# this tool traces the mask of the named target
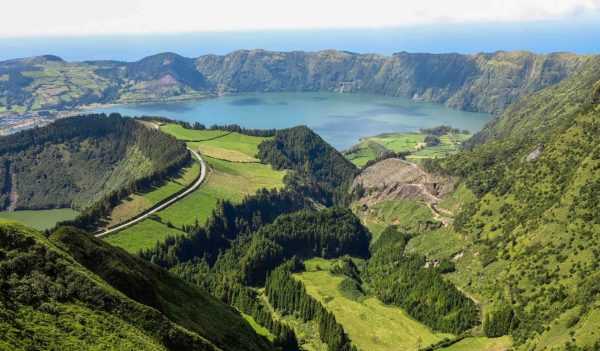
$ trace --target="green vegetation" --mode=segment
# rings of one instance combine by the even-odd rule
[[[241,313],[243,318],[247,321],[257,334],[264,336],[272,342],[275,338],[275,336],[266,328],[258,324],[253,318],[253,317],[244,313]]]
[[[53,209],[51,210],[33,210],[7,211],[0,211],[0,218],[8,219],[18,221],[39,230],[43,230],[53,228],[57,222],[74,219],[80,213],[71,209]]]
[[[399,199],[395,200],[386,200],[370,206],[365,212],[357,201],[350,206],[354,213],[361,217],[361,219],[365,225],[373,235],[373,242],[377,241],[382,231],[388,226],[392,224],[405,231],[410,232],[420,232],[439,226],[439,222],[433,220],[433,216],[427,205],[416,200],[405,200]]]
[[[424,256],[404,252],[407,244],[412,235],[399,232],[393,227],[389,227],[381,233],[379,240],[370,247],[372,256],[368,263],[364,276],[365,280],[373,294],[386,303],[402,307],[414,318],[437,330],[457,334],[469,329],[478,323],[478,310],[474,303],[460,292],[450,283],[443,279],[442,274],[447,270],[454,270],[453,266],[449,261],[446,265],[441,264],[437,267],[426,267]]]
[[[505,336],[504,337],[494,338],[477,337],[473,337],[465,338],[456,343],[452,345],[447,347],[441,348],[438,350],[453,351],[481,351],[485,350],[496,351],[501,351],[508,350],[511,345],[511,341],[509,337]]]
[[[478,197],[465,206],[455,220],[453,229],[470,243],[457,265],[457,271],[448,276],[469,294],[477,297],[487,305],[484,332],[492,336],[510,332],[516,348],[525,350],[549,347],[592,349],[600,336],[591,334],[589,321],[596,319],[597,294],[598,270],[598,212],[597,191],[600,177],[598,139],[598,120],[600,113],[595,97],[600,63],[596,62],[578,74],[553,87],[531,95],[515,104],[474,139],[474,143],[488,142],[469,151],[434,162],[424,162],[431,169],[464,177],[464,184]]]
[[[319,327],[319,337],[327,346],[329,350],[335,350],[348,351],[357,349],[348,338],[341,324],[339,324],[333,314],[325,309],[322,304],[308,294],[303,284],[292,278],[292,273],[300,267],[301,263],[296,260],[292,260],[272,271],[269,275],[266,284],[265,291],[272,306],[283,314],[297,314],[305,322],[311,320],[316,321]]]
[[[594,56],[562,53],[539,55],[527,52],[498,52],[491,54],[460,55],[456,54],[426,54],[398,53],[388,57],[364,55],[338,51],[304,52],[270,52],[262,50],[232,52],[225,56],[208,55],[195,59],[188,59],[172,53],[157,54],[131,63],[112,61],[66,62],[55,56],[44,56],[0,62],[0,114],[52,114],[62,110],[93,104],[159,102],[199,98],[212,96],[219,91],[253,92],[292,91],[338,91],[343,87],[347,91],[422,99],[442,103],[462,110],[498,113],[525,94],[553,85],[576,73],[591,60]]]
[[[171,236],[178,236],[184,234],[184,233],[177,229],[168,227],[162,223],[152,219],[148,219],[138,223],[115,234],[106,237],[105,241],[113,245],[121,248],[133,254],[153,246]]]
[[[324,305],[326,309],[332,312],[337,320],[344,328],[352,342],[361,350],[416,350],[437,342],[452,335],[435,333],[410,317],[400,308],[384,305],[375,297],[365,296],[358,292],[362,299],[349,298],[343,284],[352,280],[344,276],[334,275],[328,269],[334,260],[311,259],[305,262],[306,271],[294,275],[305,285],[308,294]]]
[[[245,135],[233,132],[218,138],[201,142],[198,144],[198,148],[202,154],[215,158],[241,162],[257,162],[256,156],[258,152],[258,145],[268,139],[266,138]]]
[[[221,137],[229,133],[228,131],[218,130],[202,130],[186,128],[183,125],[174,123],[168,123],[170,124],[161,125],[160,130],[167,133],[172,135],[178,139],[188,141],[197,141],[195,142]]]
[[[10,349],[93,348],[105,345],[107,349],[140,348],[155,350],[172,350],[185,349],[214,350],[218,348],[224,350],[266,350],[271,348],[267,341],[256,335],[240,315],[202,290],[148,263],[100,241],[74,228],[63,227],[47,238],[41,233],[12,221],[0,220],[0,279],[3,283],[3,296],[0,302],[0,346]]]
[[[357,166],[364,167],[369,163],[387,155],[388,153],[392,152],[396,154],[405,154],[407,159],[431,158],[444,157],[458,152],[461,144],[471,136],[466,131],[462,131],[446,126],[442,126],[434,128],[426,129],[419,132],[395,133],[388,133],[370,137],[362,138],[360,143],[342,152],[348,159]],[[435,139],[435,143],[431,141]]]
[[[294,170],[292,174],[286,178],[286,184],[319,202],[328,205],[335,203],[343,203],[348,201],[348,190],[350,183],[356,172],[356,168],[331,146],[322,140],[322,138],[306,127],[301,126],[277,131],[273,139],[267,140],[260,144],[258,156],[263,162],[272,164],[274,168],[279,170],[286,169]]]
[[[93,228],[120,200],[153,182],[173,173],[190,160],[183,143],[167,135],[148,128],[132,119],[115,114],[108,117],[104,115],[88,115],[59,120],[45,127],[26,130],[0,139],[0,161],[3,165],[0,176],[1,195],[0,200],[6,209],[34,209],[73,208],[81,210],[82,214],[70,222],[84,228]]]
[[[220,201],[228,201],[232,203],[239,203],[247,196],[255,194],[259,189],[278,189],[283,187],[283,180],[287,170],[273,170],[269,164],[236,162],[232,162],[229,151],[239,150],[256,153],[256,146],[266,138],[243,135],[229,132],[187,129],[178,124],[165,124],[160,129],[180,138],[188,137],[199,138],[209,136],[208,140],[217,137],[217,139],[194,143],[198,145],[206,143],[220,141],[225,138],[230,137],[215,145],[219,145],[220,155],[226,159],[218,159],[202,155],[211,169],[202,187],[187,197],[156,214],[161,223],[146,220],[111,236],[106,240],[131,252],[150,248],[167,237],[184,234],[171,226],[181,229],[195,224],[204,225]],[[113,217],[124,218],[126,213],[135,214],[140,212],[179,190],[191,182],[193,173],[199,171],[198,163],[194,161],[194,166],[183,170],[178,177],[157,184],[138,195],[130,196],[131,201],[125,201],[113,211]],[[219,132],[216,136],[206,132]],[[236,138],[240,138],[238,146],[236,143]]]

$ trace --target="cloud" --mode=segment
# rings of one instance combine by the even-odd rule
[[[600,9],[600,0],[420,0],[416,1],[390,0],[233,0],[106,0],[102,1],[60,0],[47,1],[31,0],[18,0],[1,5],[3,18],[0,22],[0,36],[71,35],[106,34],[167,33],[179,32],[278,29],[384,27],[461,22],[499,22],[547,20],[592,13],[596,15]]]

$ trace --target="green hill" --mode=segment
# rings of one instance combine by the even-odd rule
[[[156,267],[73,228],[61,228],[47,239],[39,232],[12,221],[2,220],[0,224],[0,281],[2,285],[0,300],[0,348],[13,350],[84,349],[205,350],[267,350],[272,348],[265,339],[256,335],[238,312],[218,301],[200,289]]]
[[[600,109],[597,98],[600,63],[595,62],[580,73],[555,86],[524,97],[485,129],[479,136],[488,143],[440,161],[427,163],[430,169],[461,176],[468,187],[478,196],[474,203],[465,207],[455,220],[454,230],[472,242],[461,260],[454,280],[467,291],[484,299],[488,305],[485,330],[489,335],[500,335],[510,332],[519,348],[528,350],[570,346],[589,347],[600,340],[597,330],[600,301],[598,297],[599,268],[600,198]]]
[[[3,165],[0,178],[0,185],[3,189],[0,199],[4,206],[16,209],[42,209],[68,207],[79,209],[86,209],[110,193],[128,186],[135,180],[150,179],[188,162],[189,157],[184,144],[162,133],[149,129],[132,119],[114,115],[88,115],[59,120],[45,127],[27,130],[0,138],[0,161]]]

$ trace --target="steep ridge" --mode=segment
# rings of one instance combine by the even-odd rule
[[[455,220],[454,229],[474,244],[460,261],[455,281],[468,292],[481,296],[490,303],[486,312],[485,333],[492,336],[511,333],[518,349],[531,350],[577,347],[586,350],[600,343],[600,336],[596,333],[600,302],[599,296],[600,210],[598,201],[600,185],[600,111],[596,98],[598,83],[600,79],[600,64],[595,62],[580,73],[553,87],[524,97],[484,131],[492,141],[444,160],[425,162],[429,169],[463,177],[464,182],[478,197],[473,204],[468,205]]]
[[[12,221],[2,220],[0,224],[0,273],[2,285],[0,297],[0,348],[13,350],[78,349],[102,348],[119,349],[169,350],[268,350],[273,349],[266,340],[256,335],[238,313],[201,290],[156,267],[73,228],[62,228],[47,238],[39,232]]]
[[[50,56],[0,61],[0,114],[7,115],[39,114],[43,117],[68,109],[96,103],[133,103],[193,99],[231,92],[319,91],[368,93],[439,102],[458,109],[498,114],[520,97],[557,83],[581,70],[595,56],[558,53],[539,55],[524,51],[484,53],[470,55],[450,54],[399,53],[389,56],[362,54],[330,50],[315,52],[271,52],[262,50],[236,51],[224,56],[206,55],[195,59],[185,58],[173,53],[157,54],[132,63],[112,61],[67,62]]]
[[[552,85],[580,70],[593,57],[562,53],[539,55],[527,52],[498,52],[490,54],[463,55],[457,54],[424,54],[403,52],[388,56],[369,54],[365,55],[330,50],[317,52],[272,52],[261,50],[237,51],[224,56],[208,55],[197,59],[196,66],[203,75],[222,91],[242,92],[269,91],[326,91],[355,92],[395,96],[443,103],[457,109],[498,114],[519,97]]]

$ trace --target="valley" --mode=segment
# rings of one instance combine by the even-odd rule
[[[44,348],[84,348],[114,341],[116,349],[283,350],[365,351],[378,350],[541,350],[596,351],[600,345],[599,253],[600,125],[600,59],[593,55],[506,53],[479,55],[426,55],[401,53],[388,57],[330,51],[314,53],[277,53],[246,51],[187,60],[174,54],[157,55],[134,63],[104,62],[70,64],[55,58],[1,64],[28,78],[31,65],[47,80],[41,67],[54,67],[53,80],[74,73],[103,82],[119,81],[110,101],[139,102],[143,97],[163,99],[159,105],[111,106],[107,112],[135,110],[142,115],[132,119],[116,113],[76,116],[0,138],[2,214],[24,219],[44,233],[10,220],[0,220],[0,341],[24,350],[39,341]],[[209,100],[165,104],[169,100],[213,93],[217,86],[221,93],[236,93]],[[231,121],[218,113],[239,108],[251,111]],[[336,93],[342,80],[344,91],[389,95],[385,97]],[[336,104],[341,116],[315,110]],[[497,115],[451,110],[438,104]],[[288,119],[277,114],[302,107]],[[288,63],[308,68],[289,72]],[[94,76],[85,74],[87,65],[94,66]],[[448,73],[461,66],[460,78]],[[386,74],[389,82],[382,84],[378,74]],[[339,82],[328,75],[337,68]],[[423,74],[425,70],[446,74],[435,76]],[[46,91],[49,106],[57,101]],[[434,66],[433,57],[446,63]],[[53,317],[62,323],[47,324]]]

